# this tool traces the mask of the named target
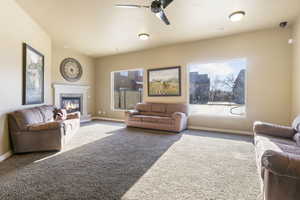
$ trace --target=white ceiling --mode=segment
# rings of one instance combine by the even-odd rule
[[[300,0],[175,0],[166,10],[167,15],[171,23],[171,26],[167,26],[157,19],[155,15],[148,10],[144,9],[127,9],[113,7],[117,3],[135,3],[149,5],[152,0],[16,0],[51,36],[54,42],[63,46],[67,46],[88,55],[97,57],[127,52],[141,50],[176,43],[203,39],[273,27],[278,26],[279,22],[287,20],[292,21],[300,12]],[[227,15],[238,10],[244,10],[247,14],[243,21],[235,23],[230,22]],[[137,35],[142,32],[150,33],[151,37],[149,41],[141,41],[137,39]]]

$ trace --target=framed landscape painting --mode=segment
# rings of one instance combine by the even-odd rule
[[[153,69],[148,70],[148,96],[152,97],[159,96],[181,96],[181,70],[180,66],[175,66],[177,67],[169,67],[165,68]]]
[[[24,43],[23,44],[23,105],[35,104],[39,104],[44,103],[44,56],[36,50]]]

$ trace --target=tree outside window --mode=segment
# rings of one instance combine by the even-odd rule
[[[199,64],[191,64],[189,68],[190,88],[190,105],[192,113],[197,114],[221,115],[226,116],[241,116],[245,115],[245,102],[245,92],[246,70],[246,66],[247,62],[246,59],[235,59],[222,62],[215,63]]]

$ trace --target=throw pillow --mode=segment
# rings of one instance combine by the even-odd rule
[[[66,120],[67,118],[67,111],[64,109],[57,109],[55,113],[55,120],[59,120],[57,121],[62,120]]]

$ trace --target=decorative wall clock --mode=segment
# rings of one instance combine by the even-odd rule
[[[66,58],[61,62],[60,69],[61,74],[65,80],[72,82],[74,82],[80,80],[81,77],[83,72],[82,71],[82,67],[81,65],[76,59],[72,58]]]

